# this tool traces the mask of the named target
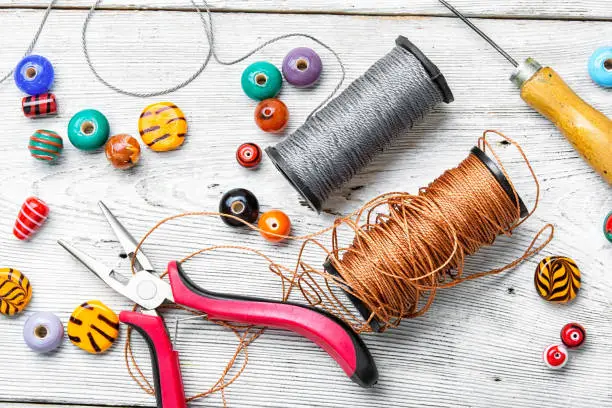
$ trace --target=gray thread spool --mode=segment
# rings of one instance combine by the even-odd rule
[[[402,35],[396,39],[396,47],[375,63],[360,77],[353,82],[338,96],[317,112],[292,134],[274,147],[267,148],[266,152],[277,168],[306,200],[311,207],[319,212],[330,193],[349,180],[395,139],[422,119],[440,102],[451,103],[454,98],[444,77],[436,66],[413,44]]]

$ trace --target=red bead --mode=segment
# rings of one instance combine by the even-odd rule
[[[561,339],[564,345],[570,348],[577,348],[581,346],[586,340],[586,331],[583,326],[577,323],[568,323],[562,328],[561,333]]]
[[[262,156],[262,152],[260,148],[257,144],[251,143],[244,143],[237,148],[236,155],[236,159],[240,165],[246,168],[252,168],[257,166],[261,162]]]
[[[260,218],[258,223],[258,227],[260,230],[260,234],[266,239],[271,242],[279,242],[284,240],[289,235],[291,228],[291,222],[289,217],[283,212],[279,210],[272,210],[263,214]]]
[[[31,96],[27,96],[22,99],[22,110],[25,116],[31,118],[36,118],[57,115],[57,104],[55,95],[52,93],[45,93],[39,95]]]
[[[562,345],[556,345],[551,345],[546,348],[543,354],[543,359],[545,364],[550,368],[555,369],[559,369],[566,365],[569,359],[569,354],[567,349]]]
[[[49,213],[49,207],[41,200],[35,197],[28,197],[22,206],[17,218],[13,232],[16,237],[21,240],[26,240],[38,230],[46,220]]]
[[[271,98],[261,101],[257,106],[255,112],[255,121],[258,127],[264,131],[273,133],[280,132],[285,128],[289,119],[289,112],[287,107],[280,99]]]

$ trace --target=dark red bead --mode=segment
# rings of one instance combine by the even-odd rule
[[[568,323],[562,328],[561,333],[561,339],[564,345],[569,348],[577,348],[581,346],[586,339],[586,331],[583,326],[577,323]]]
[[[31,118],[36,118],[57,115],[57,103],[55,95],[51,93],[45,93],[39,95],[31,96],[27,96],[22,99],[22,110],[25,116]]]
[[[244,143],[237,148],[236,155],[236,159],[240,165],[246,168],[252,168],[257,166],[261,162],[262,156],[262,152],[260,148],[257,144],[251,143]]]

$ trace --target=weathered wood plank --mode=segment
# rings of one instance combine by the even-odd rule
[[[544,222],[555,222],[558,236],[546,253],[572,255],[584,271],[584,290],[572,306],[544,304],[534,292],[532,280],[536,259],[501,277],[475,281],[441,293],[429,313],[385,334],[365,337],[380,366],[381,382],[374,390],[362,390],[347,380],[332,360],[312,344],[295,335],[277,331],[266,334],[249,349],[250,364],[244,376],[227,392],[231,406],[373,406],[500,407],[609,406],[612,373],[610,303],[612,284],[605,270],[612,260],[611,248],[601,233],[601,221],[612,206],[610,188],[596,176],[552,126],[523,104],[507,77],[511,66],[458,21],[444,18],[371,18],[340,16],[216,14],[220,55],[229,59],[278,33],[299,27],[334,46],[346,62],[351,80],[391,48],[397,34],[407,35],[442,69],[455,93],[456,102],[440,108],[326,203],[329,212],[346,214],[380,192],[402,189],[414,191],[463,159],[483,129],[498,128],[522,143],[541,179],[543,194],[540,210],[512,239],[504,238],[470,262],[472,272],[498,265],[517,257]],[[279,139],[259,132],[252,122],[253,104],[241,92],[238,79],[246,64],[259,58],[279,63],[289,48],[310,43],[294,39],[272,46],[240,65],[225,68],[214,63],[190,86],[165,98],[178,103],[191,121],[188,140],[181,150],[162,155],[145,150],[141,165],[129,173],[111,169],[102,153],[84,154],[67,145],[60,165],[49,167],[29,159],[25,145],[32,130],[41,127],[63,132],[71,115],[84,107],[97,107],[109,117],[113,132],[137,133],[136,120],[142,108],[152,101],[117,95],[97,82],[85,64],[80,48],[81,11],[54,12],[36,51],[49,57],[56,66],[60,117],[32,122],[20,116],[19,93],[10,81],[1,87],[4,143],[0,164],[0,232],[0,264],[21,269],[33,281],[35,296],[25,315],[12,319],[0,318],[0,358],[10,369],[0,370],[1,400],[110,405],[153,406],[153,398],[143,393],[126,374],[120,345],[104,356],[90,356],[66,342],[57,353],[47,356],[33,355],[22,342],[22,326],[28,314],[42,310],[55,311],[65,323],[73,308],[84,300],[99,298],[117,311],[130,307],[126,299],[108,289],[55,244],[57,238],[66,238],[124,272],[127,263],[116,256],[119,246],[97,210],[96,201],[102,198],[138,237],[162,217],[186,210],[215,210],[220,194],[234,186],[248,186],[257,194],[263,209],[282,208],[293,218],[296,235],[311,232],[332,222],[331,214],[318,215],[298,204],[297,194],[285,183],[267,159],[254,173],[238,167],[233,160],[235,146],[250,139],[264,147]],[[188,13],[134,12],[100,12],[91,25],[92,54],[102,74],[123,86],[142,90],[187,77],[206,50],[198,33],[198,17]],[[588,100],[611,115],[610,92],[592,85],[585,70],[586,59],[610,28],[610,23],[481,20],[480,25],[517,57],[531,55],[553,66]],[[269,246],[255,233],[231,231],[215,218],[174,223],[153,236],[146,248],[157,268],[206,244],[230,243],[257,247],[290,266],[295,260],[297,245]],[[181,322],[178,343],[187,391],[190,395],[213,384],[236,345],[232,334],[209,322],[193,321]],[[279,298],[280,286],[261,262],[246,255],[213,254],[186,264],[191,277],[207,288]],[[573,354],[572,364],[562,372],[547,371],[539,359],[544,346],[558,340],[559,327],[571,320],[581,321],[590,332],[587,348]],[[4,45],[0,73],[14,64],[23,52],[40,11],[0,11],[0,38],[16,38]],[[17,242],[9,232],[22,199],[34,193],[49,202],[53,214],[42,232],[30,243]],[[339,74],[330,56],[322,51],[326,71],[319,86],[311,91],[284,87],[281,96],[292,111],[291,131],[335,84]],[[517,186],[527,199],[534,195],[524,169],[513,157],[509,169],[518,175]],[[148,360],[143,341],[135,342],[140,362]],[[192,406],[219,406],[219,395]]]
[[[304,2],[297,0],[285,0],[281,2],[273,0],[210,0],[210,9],[222,11],[235,11],[258,12],[356,14],[412,16],[417,15],[440,16],[452,16],[437,0],[413,0],[408,2],[399,0],[385,1],[348,1],[340,0]],[[513,0],[508,1],[496,0],[492,1],[486,0],[455,0],[451,3],[469,16],[492,17],[551,18],[560,19],[612,19],[612,9],[606,1],[586,0],[571,2],[560,0],[543,1]],[[192,6],[188,0],[148,0],[134,1],[106,0],[100,7],[110,9],[135,9],[150,8],[172,10],[191,10]],[[46,7],[48,0],[0,0],[0,7]],[[93,0],[61,0],[56,4],[60,7],[75,8],[90,8]]]

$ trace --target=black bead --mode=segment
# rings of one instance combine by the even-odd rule
[[[236,188],[229,191],[224,194],[220,201],[219,208],[219,213],[232,215],[241,219],[249,223],[254,223],[257,221],[259,214],[259,204],[255,195],[248,190],[240,188]],[[221,219],[228,225],[235,227],[246,226],[241,222],[231,218],[222,216]]]

